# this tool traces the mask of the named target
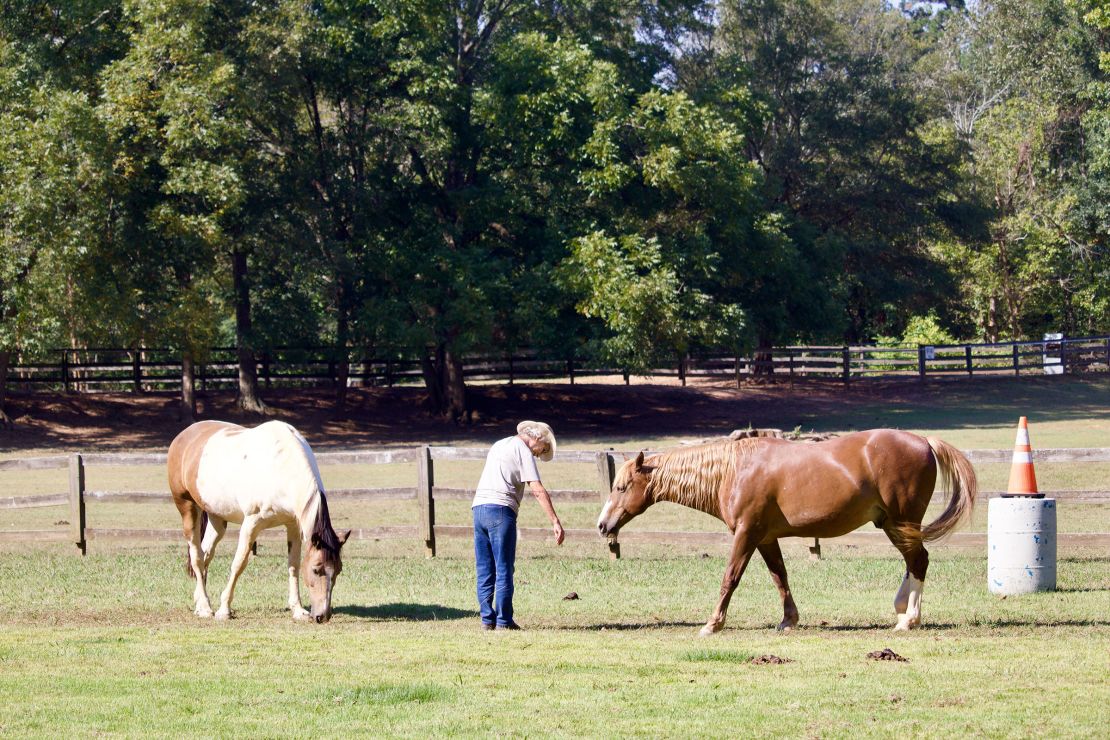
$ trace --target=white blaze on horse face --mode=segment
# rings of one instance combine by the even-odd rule
[[[600,515],[598,520],[597,525],[600,530],[602,524],[606,522],[609,516],[610,509],[612,508],[612,499],[607,500]]]

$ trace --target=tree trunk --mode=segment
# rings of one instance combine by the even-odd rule
[[[270,410],[261,399],[258,385],[257,364],[253,348],[250,290],[248,275],[247,254],[241,250],[237,250],[232,253],[234,287],[236,298],[236,332],[238,371],[239,378],[236,408],[245,412],[263,414]]]
[[[181,399],[179,415],[179,420],[184,423],[194,423],[196,415],[196,400],[194,382],[195,373],[192,352],[185,349],[182,354]]]
[[[757,340],[757,346],[754,353],[754,360],[753,367],[754,375],[758,377],[768,377],[774,374],[773,353],[773,342],[767,337],[761,334]]]
[[[10,350],[0,350],[0,429],[11,429],[13,426],[13,421],[10,416],[6,413],[5,406],[7,386],[7,380],[10,363],[11,354]]]
[[[444,371],[446,375],[444,384],[446,405],[445,415],[456,423],[469,423],[469,411],[467,403],[465,381],[462,360],[448,348],[445,353]]]
[[[444,342],[437,346],[434,357],[425,356],[422,361],[422,370],[429,397],[429,404],[434,413],[458,423],[469,423],[469,412],[462,360]]]

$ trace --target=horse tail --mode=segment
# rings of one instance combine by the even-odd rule
[[[197,576],[192,566],[188,546],[186,548],[186,563],[185,568],[187,573],[190,578],[195,580]],[[208,513],[202,509],[199,524],[199,530],[201,534],[201,539],[203,542],[203,535],[208,522]]]
[[[930,541],[942,538],[972,513],[978,492],[977,478],[973,467],[968,459],[958,449],[938,438],[926,437],[937,463],[938,472],[942,477],[944,491],[949,500],[946,508],[940,516],[921,530],[922,540]]]

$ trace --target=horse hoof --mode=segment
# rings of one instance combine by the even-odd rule
[[[204,618],[210,618],[214,615],[211,609],[198,609],[194,612],[197,617]]]
[[[778,624],[777,630],[784,633],[790,633],[796,625],[796,623],[785,622]]]
[[[699,637],[708,637],[712,636],[718,632],[719,630],[706,625],[699,632]]]
[[[214,616],[216,620],[224,621],[232,619],[232,615],[230,610],[220,609],[222,610],[217,611]]]
[[[308,621],[312,619],[310,613],[302,608],[298,610],[294,610],[292,615],[295,620],[304,621]]]

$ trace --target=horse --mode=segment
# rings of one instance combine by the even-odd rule
[[[173,500],[182,518],[183,533],[188,545],[186,571],[197,581],[194,593],[195,614],[200,617],[231,618],[231,604],[236,584],[245,567],[252,546],[262,529],[285,525],[288,543],[289,608],[293,618],[326,622],[332,617],[332,591],[342,568],[340,550],[351,532],[337,535],[331,524],[326,497],[315,457],[303,436],[289,424],[273,420],[250,429],[222,421],[201,421],[186,428],[172,441],[168,453],[168,477]],[[219,609],[213,614],[206,588],[208,568],[229,520],[240,524],[238,544],[227,585],[221,595]],[[301,565],[310,599],[310,612],[302,607],[297,566],[304,548],[305,554]]]
[[[716,441],[646,456],[641,452],[621,465],[596,525],[603,536],[615,534],[623,525],[658,501],[668,501],[694,508],[721,519],[734,535],[716,609],[700,632],[703,637],[722,630],[729,602],[754,551],[759,551],[782,598],[784,617],[777,629],[788,631],[797,625],[799,616],[790,588],[778,539],[791,536],[829,538],[845,534],[868,522],[883,530],[905,560],[907,570],[895,597],[896,630],[908,630],[921,625],[921,600],[930,556],[922,543],[943,537],[971,514],[978,488],[974,470],[965,455],[943,440],[890,429],[875,429],[811,443],[764,437]],[[921,524],[940,473],[946,493],[952,491],[946,509],[923,529]]]

